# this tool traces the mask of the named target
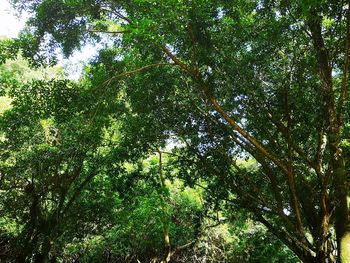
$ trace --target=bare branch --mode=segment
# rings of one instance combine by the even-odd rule
[[[98,33],[113,34],[123,34],[132,32],[130,30],[116,31],[106,31],[104,30],[90,29],[85,30],[90,33]]]
[[[170,59],[177,65],[183,69],[191,75],[196,79],[198,78],[199,74],[199,72],[197,70],[193,69],[189,66],[184,63],[173,54],[167,47],[163,46],[161,47],[164,53],[167,54]]]
[[[157,63],[153,64],[150,64],[140,68],[133,70],[121,73],[115,76],[114,76],[103,83],[105,85],[110,85],[112,82],[122,78],[130,75],[137,74],[141,73],[151,68],[163,66],[173,66],[176,64],[166,63]]]
[[[103,11],[106,11],[112,13],[117,16],[117,17],[122,19],[130,24],[132,23],[131,19],[125,16],[119,11],[106,8],[102,8]]]

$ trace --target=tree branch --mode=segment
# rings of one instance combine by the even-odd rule
[[[166,63],[157,63],[153,64],[150,64],[140,68],[133,70],[121,73],[115,76],[114,76],[103,83],[105,85],[109,85],[114,81],[119,79],[130,75],[137,74],[141,73],[151,68],[163,66],[173,66],[176,64]]]
[[[167,47],[163,46],[161,48],[166,55],[177,65],[181,68],[183,69],[191,75],[196,79],[198,79],[199,75],[199,73],[197,70],[193,69],[184,63],[173,54]]]
[[[121,34],[128,33],[132,32],[130,30],[116,31],[110,31],[102,30],[92,29],[88,29],[85,31],[92,33],[99,33],[114,34]]]

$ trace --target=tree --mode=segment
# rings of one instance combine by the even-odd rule
[[[227,191],[236,194],[236,204],[250,212],[288,246],[304,262],[350,262],[349,180],[349,126],[348,97],[349,13],[349,5],[344,1],[239,1],[209,0],[187,1],[158,1],[148,0],[126,1],[23,1],[17,0],[13,3],[19,8],[23,8],[34,14],[20,42],[33,44],[24,54],[33,56],[46,40],[46,48],[62,47],[66,55],[89,39],[96,41],[109,37],[111,47],[103,50],[91,68],[91,78],[101,86],[121,91],[132,113],[123,127],[130,133],[125,135],[125,146],[130,155],[149,150],[155,145],[163,146],[169,138],[178,140],[180,160],[200,176],[206,177],[216,188],[224,183]],[[247,169],[238,162],[242,157],[253,161],[255,165]],[[332,245],[335,237],[338,249]]]
[[[56,258],[51,252],[66,230],[68,222],[72,226],[80,220],[79,214],[72,211],[82,192],[93,179],[97,175],[104,169],[103,139],[105,135],[104,131],[109,122],[109,115],[105,116],[100,111],[107,113],[108,109],[100,105],[102,101],[95,101],[89,94],[87,85],[83,86],[66,80],[52,79],[54,80],[32,80],[25,83],[14,80],[5,92],[11,97],[11,108],[4,112],[0,119],[1,142],[0,183],[0,213],[2,219],[17,226],[14,236],[10,258],[16,262],[47,262]],[[89,105],[88,109],[84,108]]]

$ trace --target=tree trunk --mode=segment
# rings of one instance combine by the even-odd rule
[[[332,169],[333,189],[333,193],[335,209],[335,227],[337,240],[338,256],[338,261],[342,263],[350,263],[350,225],[349,193],[350,180],[346,170],[345,162],[347,161],[341,148],[341,135],[342,121],[338,118],[335,105],[335,98],[332,83],[332,70],[328,55],[328,52],[323,39],[321,22],[322,18],[317,10],[312,10],[310,18],[308,22],[312,37],[316,53],[321,82],[321,90],[323,93],[323,100],[325,107],[325,111],[327,114],[327,123],[329,127],[328,136],[330,151],[332,157],[330,164]],[[343,93],[341,99],[344,99],[346,92],[346,86],[348,62],[348,58],[346,57],[344,77],[342,85],[342,91]],[[348,19],[347,38],[349,37],[349,17]],[[346,53],[348,54],[349,48],[347,43]],[[340,114],[342,110],[340,107]],[[341,107],[343,103],[341,102]]]
[[[348,192],[349,192],[349,179],[347,179],[348,175],[345,168],[345,162],[343,159],[335,172],[335,226],[337,241],[338,250],[339,258],[341,263],[350,263],[350,209],[349,205],[350,199]]]
[[[50,238],[46,237],[45,238],[42,245],[41,252],[37,254],[34,262],[37,263],[49,263],[50,261],[49,255],[50,253],[51,247]]]
[[[33,226],[29,226],[29,230],[26,229],[22,232],[23,236],[19,238],[19,244],[17,248],[18,249],[18,253],[15,258],[16,262],[27,262],[31,258],[33,254],[32,253],[35,248],[37,245],[38,235],[32,227]]]
[[[163,236],[164,246],[166,254],[164,257],[164,260],[161,261],[161,263],[166,263],[170,262],[171,256],[172,255],[171,250],[170,238],[167,220],[166,216],[162,218],[163,222]],[[163,191],[164,190],[166,189],[165,179],[163,175],[163,168],[162,157],[162,153],[159,149],[158,154],[159,152],[159,173],[160,183]],[[161,197],[163,202],[165,202],[164,192],[163,194],[162,192]],[[166,209],[163,205],[162,209],[164,214]]]
[[[303,254],[297,254],[300,260],[304,263],[335,263],[336,261],[336,259],[334,255],[333,256],[329,250],[326,251],[319,251],[318,254],[314,255],[311,255],[306,251],[305,250]]]
[[[297,254],[300,260],[304,263],[335,263],[336,261],[334,257],[327,251],[319,251],[317,255],[313,256],[309,253],[308,254],[306,250],[304,254]]]

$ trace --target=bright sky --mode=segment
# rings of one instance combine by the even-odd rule
[[[19,17],[14,16],[14,12],[11,8],[10,3],[6,0],[0,0],[0,36],[16,37],[21,28],[24,26],[25,20],[25,16],[22,16],[22,18],[17,18]]]
[[[19,32],[24,26],[26,20],[26,16],[22,14],[21,17],[17,17],[14,15],[14,11],[11,7],[8,0],[0,0],[0,36],[15,37],[17,36]],[[82,68],[82,62],[86,61],[96,55],[96,48],[90,45],[86,45],[80,52],[75,52],[72,57],[68,59],[60,60],[59,64],[65,67],[68,74],[71,79],[76,79],[80,76]]]

